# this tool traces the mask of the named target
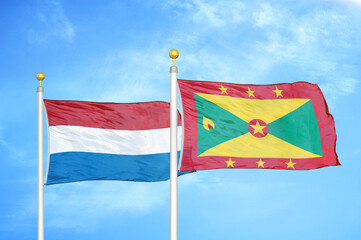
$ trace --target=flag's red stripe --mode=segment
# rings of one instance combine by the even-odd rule
[[[316,94],[322,94],[317,84],[313,84],[306,82],[286,83],[266,85],[241,84],[218,82],[200,81],[186,80],[178,79],[178,83],[182,93],[184,94],[188,93],[193,94],[193,92],[235,97],[251,99],[285,99],[304,98],[313,99]],[[274,91],[276,86],[280,90],[284,90],[281,92],[282,96],[278,96]],[[220,89],[221,85],[225,88],[227,88],[227,94],[222,94]],[[246,91],[248,91],[248,87],[252,91],[254,91],[254,96],[250,96]],[[320,104],[323,103],[324,99],[320,99]]]
[[[48,118],[49,126],[63,125],[80,126],[106,129],[129,130],[145,130],[165,128],[170,128],[170,103],[157,101],[158,102],[133,103],[104,103],[96,102],[74,101],[44,100],[45,105]],[[178,111],[178,125],[181,126],[181,119]]]

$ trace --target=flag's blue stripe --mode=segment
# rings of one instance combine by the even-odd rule
[[[147,182],[168,180],[170,173],[170,153],[166,153],[146,155],[123,155],[96,153],[80,152],[63,152],[63,153],[50,154],[50,162],[47,180],[47,185],[62,183],[91,180],[113,180],[134,181]],[[178,160],[179,158],[179,151],[178,153]],[[183,172],[178,175],[184,174]]]

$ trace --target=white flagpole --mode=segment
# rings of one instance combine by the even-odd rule
[[[177,75],[178,69],[175,65],[175,59],[179,56],[179,52],[175,49],[173,49],[169,52],[169,56],[173,59],[173,66],[170,67],[170,79],[171,83],[170,102],[170,155],[170,240],[177,240],[178,235],[177,228],[177,193],[177,179],[178,175],[177,156]]]
[[[40,85],[37,89],[38,97],[38,240],[44,240],[44,180],[43,165],[44,161],[43,144],[43,96],[44,90],[41,84],[45,77],[44,73],[39,72],[36,77],[40,81]]]

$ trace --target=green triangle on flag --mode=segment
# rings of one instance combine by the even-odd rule
[[[269,129],[269,133],[287,142],[305,150],[316,154],[322,156],[322,149],[320,137],[319,129],[315,113],[311,99],[308,102],[293,111],[269,124],[268,125]]]
[[[198,156],[209,149],[214,147],[222,143],[242,135],[248,133],[248,123],[224,109],[200,96],[195,93],[194,95],[197,112],[198,126],[198,139],[197,156]]]

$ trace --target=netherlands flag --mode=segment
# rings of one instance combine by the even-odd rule
[[[165,102],[153,102],[126,104],[118,103],[108,103],[72,101],[44,100],[48,123],[48,144],[49,154],[46,185],[89,180],[114,180],[137,181],[160,181],[169,179],[170,161],[170,104]],[[180,114],[178,112],[178,143],[180,143],[182,131]],[[182,148],[178,145],[178,151]]]

